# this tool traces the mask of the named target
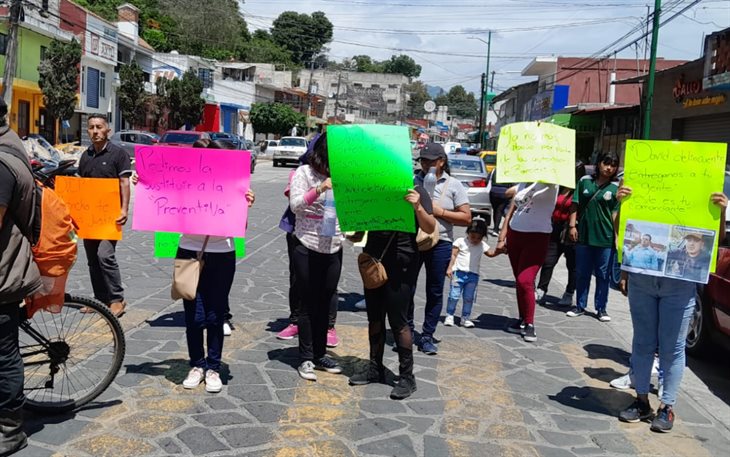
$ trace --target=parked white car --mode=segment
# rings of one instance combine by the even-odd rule
[[[306,152],[307,148],[307,140],[302,137],[284,137],[279,140],[278,146],[269,146],[268,150],[272,151],[273,166],[277,167],[288,163],[297,164],[300,156]]]

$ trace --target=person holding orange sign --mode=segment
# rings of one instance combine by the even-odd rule
[[[121,197],[119,215],[115,222],[121,226],[127,222],[130,196],[130,183],[129,178],[132,172],[130,157],[123,149],[109,142],[108,138],[110,130],[106,117],[102,114],[93,114],[88,117],[88,134],[93,144],[83,154],[79,163],[79,173],[80,177],[114,179],[118,181]],[[84,239],[83,242],[87,258],[91,280],[95,298],[103,303],[107,304],[112,312],[118,317],[125,313],[126,305],[120,271],[115,255],[117,240],[110,240]]]

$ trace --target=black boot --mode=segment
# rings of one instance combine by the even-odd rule
[[[23,430],[22,409],[17,407],[15,410],[5,409],[0,411],[0,457],[11,455],[27,446],[27,436]]]
[[[349,378],[349,385],[356,386],[374,383],[385,383],[385,369],[383,365],[372,361],[370,361],[367,370],[355,374]]]
[[[413,375],[407,376],[401,375],[400,379],[393,389],[390,395],[391,399],[399,400],[404,399],[408,397],[414,393],[417,389],[415,378]]]

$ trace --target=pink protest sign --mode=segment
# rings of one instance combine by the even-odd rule
[[[135,190],[133,229],[149,231],[178,232],[188,234],[245,237],[248,205],[245,196],[250,184],[250,155],[249,151],[161,146],[139,146],[135,147],[136,171],[140,178]]]

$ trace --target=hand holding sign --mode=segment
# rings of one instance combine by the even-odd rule
[[[247,193],[250,182],[250,153],[246,151],[191,148],[136,146],[136,166],[140,184],[136,188],[135,214],[133,225],[134,230],[162,231],[204,235],[244,237],[248,210]]]
[[[500,130],[497,157],[497,182],[506,183],[542,182],[561,185],[570,188],[575,188],[575,130],[548,123],[522,122],[507,125]]]
[[[121,226],[116,223],[120,210],[120,197],[119,180],[115,179],[93,178],[83,178],[64,176],[57,176],[55,180],[55,191],[68,205],[72,217],[79,227],[78,236],[84,239],[109,240],[122,240]]]

